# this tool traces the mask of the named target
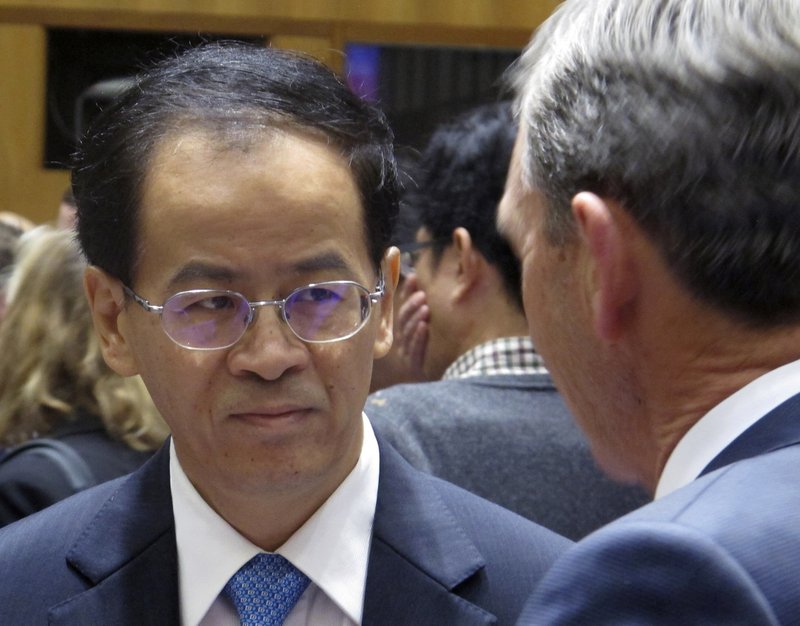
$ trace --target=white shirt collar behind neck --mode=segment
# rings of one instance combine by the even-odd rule
[[[352,471],[322,506],[277,551],[311,579],[311,583],[285,623],[313,623],[314,611],[322,611],[328,617],[332,611],[342,614],[340,623],[360,624],[361,620],[371,535],[377,497],[379,470],[379,454],[377,442],[368,419],[362,414],[364,433],[360,458]],[[262,550],[242,536],[206,503],[183,472],[171,442],[170,453],[170,475],[178,557],[180,605],[182,626],[222,622],[216,619],[204,619],[211,608],[213,614],[229,617],[230,611],[219,596],[230,577],[243,565]],[[302,620],[291,619],[298,613],[306,613]]]
[[[656,500],[688,484],[697,478],[708,464],[740,435],[769,412],[800,391],[800,359],[766,373],[740,389],[717,405],[692,426],[678,443],[669,457],[659,480],[655,494]]]

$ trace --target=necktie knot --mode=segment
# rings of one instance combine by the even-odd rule
[[[242,626],[280,626],[294,606],[310,582],[308,578],[283,557],[277,554],[258,554],[237,571],[227,584],[224,591],[232,600],[239,614]]]

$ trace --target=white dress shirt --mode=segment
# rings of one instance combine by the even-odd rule
[[[277,551],[312,581],[286,619],[285,626],[350,626],[361,624],[369,550],[377,496],[379,472],[379,451],[372,427],[363,413],[364,433],[361,455],[355,467],[330,497]],[[255,555],[264,551],[241,535],[206,503],[188,479],[181,467],[172,443],[170,451],[170,476],[177,545],[181,620],[182,626],[239,626],[238,615],[229,599],[220,594],[231,576]]]
[[[679,442],[668,459],[658,483],[654,498],[660,498],[694,481],[709,463],[741,434],[766,414],[800,391],[800,359],[766,373],[739,390],[716,406],[691,427]]]

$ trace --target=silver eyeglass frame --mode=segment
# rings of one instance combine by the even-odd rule
[[[345,280],[326,281],[304,285],[295,289],[284,298],[267,300],[251,301],[238,291],[219,289],[199,289],[179,291],[167,298],[164,305],[156,305],[139,295],[130,287],[122,283],[123,290],[129,296],[147,312],[158,314],[162,322],[162,329],[169,339],[182,348],[195,351],[210,351],[228,349],[240,341],[257,317],[257,309],[268,306],[277,306],[279,311],[279,317],[287,326],[293,335],[305,343],[314,344],[323,344],[339,342],[351,338],[361,330],[367,324],[372,312],[372,306],[378,303],[385,294],[385,283],[383,271],[379,270],[378,280],[375,291],[371,292],[361,284],[355,281]],[[187,293],[197,294],[208,293],[229,294],[239,297],[248,304],[249,310],[241,335],[234,341],[226,345],[215,347],[199,347],[183,345],[174,339],[166,330],[163,325],[163,313],[166,302],[179,295]],[[360,324],[344,336],[331,339],[319,340],[310,340],[300,336],[291,325],[286,316],[285,307],[287,300],[302,290],[323,287],[328,285],[352,285],[362,290],[368,298],[369,309],[362,319]]]

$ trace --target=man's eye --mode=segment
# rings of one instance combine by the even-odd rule
[[[295,294],[293,301],[299,303],[340,301],[342,299],[341,295],[334,290],[322,287],[314,287],[301,290],[301,291]]]
[[[216,296],[205,298],[198,302],[198,306],[211,310],[221,310],[235,308],[235,302],[232,297],[225,295]]]
[[[195,297],[181,302],[181,307],[186,313],[197,312],[210,312],[236,309],[237,303],[236,299],[229,295],[221,294],[203,297]]]

